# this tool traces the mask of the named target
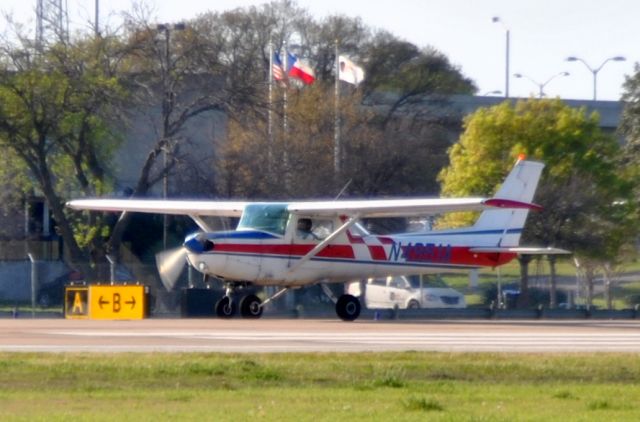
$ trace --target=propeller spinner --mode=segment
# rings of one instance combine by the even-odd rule
[[[156,262],[159,274],[162,282],[167,291],[172,291],[184,268],[187,261],[187,249],[182,247],[172,249],[160,252],[156,254]]]

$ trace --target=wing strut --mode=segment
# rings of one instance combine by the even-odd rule
[[[189,216],[198,226],[202,230],[206,232],[211,232],[212,230],[206,222],[198,215],[193,214],[189,214]]]
[[[358,221],[360,214],[358,213],[350,218],[341,226],[332,233],[326,238],[315,246],[312,250],[298,260],[293,266],[289,268],[288,273],[290,274],[296,271],[302,265],[322,251],[324,248],[338,236],[344,232],[352,226]]]

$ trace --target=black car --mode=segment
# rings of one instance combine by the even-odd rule
[[[72,270],[54,279],[39,286],[37,294],[37,302],[40,307],[45,308],[63,305],[64,297],[64,290],[66,285],[79,284],[84,284],[84,277],[80,272]]]

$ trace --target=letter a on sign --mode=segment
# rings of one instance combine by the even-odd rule
[[[79,318],[81,319],[88,318],[89,310],[89,305],[88,301],[89,295],[89,288],[86,286],[73,287],[67,286],[65,289],[65,318]]]
[[[74,299],[74,301],[72,309],[72,313],[75,314],[85,314],[83,301],[80,292],[75,292]]]

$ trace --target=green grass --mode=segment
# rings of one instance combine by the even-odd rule
[[[520,420],[637,420],[640,416],[640,403],[636,402],[640,391],[640,354],[553,355],[517,354],[462,354],[405,352],[376,354],[126,354],[0,354],[0,419],[9,421],[118,420],[267,420],[290,421],[379,420],[505,421]]]

